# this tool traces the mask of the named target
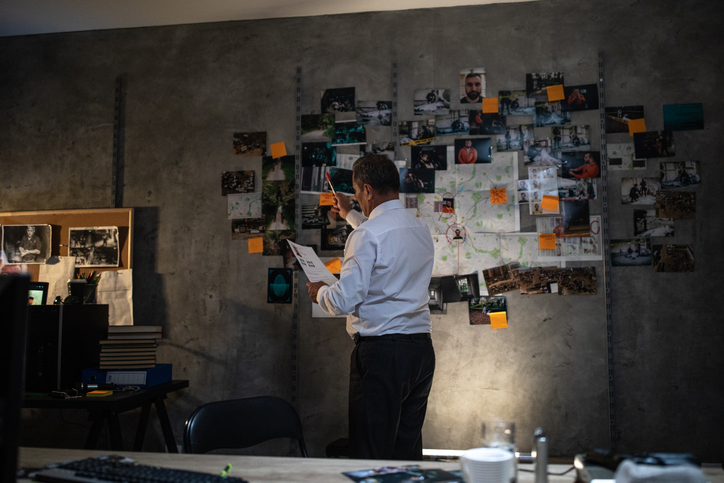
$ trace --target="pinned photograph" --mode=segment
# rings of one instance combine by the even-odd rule
[[[377,154],[384,155],[394,161],[395,159],[395,145],[393,141],[387,141],[389,142],[369,143],[365,147],[361,147],[361,155],[366,154]]]
[[[288,155],[275,159],[269,156],[262,157],[262,179],[264,182],[275,181],[294,181],[295,177],[295,155]]]
[[[120,258],[118,226],[109,226],[107,227],[92,227],[68,228],[69,240],[68,244],[69,248],[69,255],[75,257],[75,267],[118,267]]]
[[[30,225],[2,225],[2,251],[7,264],[43,264],[51,256],[52,248],[52,231],[50,225],[42,224],[34,224]]]
[[[267,132],[254,132],[252,133],[233,133],[233,142],[234,152],[236,155],[249,156],[263,156],[267,154]]]
[[[286,230],[284,231],[265,231],[263,238],[263,256],[278,256],[283,255],[286,246],[288,245],[287,240],[295,241],[296,237],[295,231],[291,230]]]
[[[331,142],[313,142],[311,143],[302,143],[302,167],[323,166],[336,166],[336,151]]]
[[[482,98],[486,97],[486,77],[485,68],[481,67],[476,68],[463,69],[460,73],[460,104],[475,104],[482,103]]]
[[[663,106],[664,124],[664,129],[668,131],[697,130],[704,129],[703,103],[690,103],[688,104],[666,104]]]
[[[552,149],[557,151],[560,150],[574,151],[579,150],[590,150],[590,127],[587,125],[577,125],[573,126],[556,126],[548,127],[542,130],[546,138],[552,140]]]
[[[547,91],[548,86],[564,84],[564,77],[562,72],[554,72],[552,73],[530,73],[526,74],[526,93],[528,98],[548,98]]]
[[[444,115],[449,113],[450,107],[450,89],[445,89],[432,88],[414,91],[414,115]]]
[[[481,270],[489,294],[499,294],[519,289],[518,271],[521,265],[517,262],[513,262],[508,264],[488,269]]]
[[[435,116],[436,127],[437,135],[441,136],[446,135],[465,135],[469,134],[469,110],[451,110],[448,114]]]
[[[633,216],[634,218],[634,235],[638,237],[669,237],[674,236],[674,223],[673,219],[667,218],[660,218],[656,216],[656,209],[648,209],[634,210]]]
[[[536,140],[529,144],[524,153],[524,164],[532,166],[544,166],[556,167],[560,166],[564,162],[556,156],[561,155],[554,152],[552,148],[552,143],[547,139],[540,140]]]
[[[507,312],[507,300],[505,296],[485,296],[483,297],[473,297],[468,299],[469,309],[469,317],[470,325],[490,325],[490,313]]]
[[[589,202],[586,200],[568,200],[560,202],[563,234],[564,237],[589,237],[591,234],[590,217]]]
[[[255,191],[255,171],[228,171],[222,173],[221,187],[222,189],[222,197],[232,193],[251,193]]]
[[[417,169],[428,168],[426,169],[447,170],[447,146],[439,145],[430,146],[426,145],[422,146],[411,146],[412,168]]]
[[[653,255],[650,240],[643,238],[635,238],[637,239],[620,240],[610,240],[611,266],[652,266]]]
[[[660,191],[655,201],[656,213],[657,217],[663,218],[680,219],[695,219],[696,211],[696,193],[689,191]]]
[[[372,125],[391,126],[392,108],[392,101],[361,101],[357,102],[356,111],[356,115],[357,123],[365,125]]]
[[[561,168],[562,177],[571,179],[586,178],[596,178],[600,177],[600,151],[579,151],[577,152],[565,152],[561,153],[561,159],[562,163]]]
[[[564,86],[564,99],[561,103],[561,107],[563,111],[595,110],[599,109],[598,88],[597,84],[585,84],[587,85],[568,86]]]
[[[232,240],[241,240],[256,237],[263,236],[265,231],[265,218],[250,218],[248,219],[235,219],[231,221]]]
[[[526,90],[520,89],[522,90],[507,90],[499,91],[498,97],[499,101],[499,113],[502,115],[520,116],[527,115],[535,115],[535,102],[533,98],[528,98]]]
[[[347,239],[353,230],[351,226],[344,223],[339,223],[336,227],[326,226],[322,228],[321,235],[321,250],[344,250]]]
[[[402,168],[399,170],[400,184],[399,193],[434,193],[435,183],[435,171],[427,168]]]
[[[519,180],[517,185],[518,189],[517,188],[518,194],[516,199],[518,203],[527,203],[530,201],[528,193],[531,189],[532,184],[531,180]]]
[[[620,170],[625,169],[629,170],[640,169],[646,169],[646,159],[641,159],[635,158],[634,143],[607,143],[607,154],[608,168],[612,170]]]
[[[462,296],[461,301],[470,300],[468,299],[480,297],[479,280],[477,271],[473,273],[462,275],[455,275],[454,277],[461,295]]]
[[[446,214],[455,214],[455,202],[453,197],[444,197],[441,203],[441,208],[439,212]]]
[[[321,112],[324,113],[351,112],[355,111],[355,87],[349,87],[347,88],[342,88],[326,89],[321,92]]]
[[[413,121],[399,121],[399,130],[400,144],[401,146],[421,144],[428,144],[435,140],[436,132],[435,123],[435,119],[427,119],[429,120]]]
[[[288,304],[292,302],[293,284],[292,270],[285,268],[268,268],[268,290],[267,303],[279,303]]]
[[[660,245],[653,245],[653,263],[655,272],[694,272],[694,257],[693,246],[686,244],[664,244]]]
[[[314,114],[310,115],[301,115],[301,142],[331,142],[335,132],[335,118],[334,114]]]
[[[588,200],[597,198],[597,189],[596,180],[592,178],[578,179],[572,179],[558,178],[558,197],[562,200]]]
[[[555,102],[539,101],[535,103],[535,123],[536,127],[541,127],[553,125],[561,125],[570,124],[571,120],[571,115],[570,111],[563,111],[561,108],[561,102]]]
[[[497,113],[484,113],[479,110],[469,110],[469,130],[471,135],[492,134],[505,134],[506,130],[505,118]]]
[[[266,219],[265,226],[267,231],[281,231],[294,230],[295,202],[295,196],[294,181],[286,181],[282,182],[265,182],[262,187],[262,213]]]
[[[329,224],[329,221],[322,209],[318,204],[311,204],[307,205],[302,205],[301,209],[302,227],[304,229],[318,229]]]
[[[350,169],[334,168],[330,168],[329,172],[332,185],[335,191],[350,194],[355,194],[352,175],[353,171]],[[328,182],[325,191],[331,191]]]
[[[497,135],[495,140],[497,152],[524,150],[526,142],[532,142],[534,129],[533,125],[520,125],[516,126],[507,126],[504,134]]]
[[[337,122],[335,125],[335,133],[332,142],[332,146],[343,145],[353,145],[366,144],[366,130],[364,124],[360,124],[355,121],[350,122]]]
[[[605,131],[607,134],[614,133],[629,133],[628,121],[644,118],[644,106],[622,106],[620,107],[605,107]]]
[[[262,193],[253,193],[247,194],[239,193],[237,194],[231,194],[227,195],[227,217],[230,219],[255,218],[261,218],[261,205]]]
[[[670,157],[675,155],[673,135],[671,131],[651,131],[651,132],[634,133],[634,140],[635,154],[636,158],[651,158]]]
[[[556,290],[559,282],[559,269],[556,267],[541,267],[524,270],[519,270],[518,273],[520,288],[520,293],[524,295],[556,293],[551,289],[555,288]]]
[[[576,267],[574,268],[565,268],[559,269],[559,282],[558,293],[561,295],[597,295],[597,280],[595,267]]]
[[[492,142],[490,138],[464,138],[460,139],[455,139],[455,164],[469,164],[492,163]]]
[[[699,161],[684,161],[682,162],[660,162],[660,175],[661,187],[665,189],[690,188],[698,188],[701,184],[701,177],[699,173]]]
[[[657,195],[662,187],[658,178],[631,178],[625,177],[621,179],[621,190],[622,204],[654,205],[657,199]]]

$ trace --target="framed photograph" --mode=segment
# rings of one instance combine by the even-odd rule
[[[234,152],[236,155],[247,156],[262,156],[266,155],[267,145],[267,132],[254,132],[250,133],[233,133],[233,142]]]
[[[292,270],[287,268],[268,268],[268,290],[267,303],[277,303],[288,304],[292,303],[293,283]]]
[[[118,227],[114,226],[110,227],[89,227],[69,228],[69,239],[68,243],[69,249],[69,255],[75,257],[75,263],[76,267],[118,267],[120,256],[119,250]]]
[[[627,267],[634,266],[651,266],[653,258],[651,240],[646,238],[637,238],[633,239],[626,239],[610,240],[611,266],[617,266]]]
[[[51,256],[52,248],[52,231],[50,225],[36,224],[31,224],[27,225],[2,225],[2,248],[7,264],[43,264]]]

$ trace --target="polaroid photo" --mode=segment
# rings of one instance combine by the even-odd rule
[[[293,283],[293,270],[286,268],[268,268],[268,280],[267,303],[279,303],[288,304],[292,303]]]
[[[685,161],[681,162],[660,162],[660,180],[662,189],[697,188],[701,186],[700,165],[700,161]]]
[[[450,89],[431,88],[431,89],[414,90],[414,115],[445,115],[449,113],[450,109]]]
[[[537,101],[535,104],[535,127],[541,127],[555,125],[563,126],[571,123],[571,115],[570,111],[563,111],[561,108],[561,102],[559,101],[554,102],[542,101]]]
[[[335,123],[335,133],[332,142],[332,146],[347,145],[361,145],[366,144],[366,129],[364,124],[360,124],[355,121],[350,122],[339,122]]]
[[[661,218],[680,219],[695,219],[696,211],[696,193],[691,191],[660,191],[657,196],[655,202],[656,212],[656,216]]]
[[[284,231],[265,231],[263,238],[263,256],[278,256],[282,255],[287,245],[288,245],[287,240],[296,241],[296,233],[292,230],[286,230]]]
[[[700,130],[704,129],[703,103],[690,103],[688,104],[667,104],[663,105],[664,124],[664,130],[669,131],[696,130]]]
[[[635,238],[633,239],[617,239],[611,240],[609,245],[610,249],[611,265],[614,267],[647,266],[651,266],[653,258],[652,247],[650,239],[646,238]]]
[[[492,142],[491,138],[460,138],[455,140],[455,164],[469,164],[492,163]]]
[[[266,231],[286,231],[295,229],[295,190],[294,181],[281,181],[279,182],[265,182],[262,187],[262,214],[266,220],[265,225]]]
[[[248,194],[242,193],[241,193],[227,195],[227,218],[232,219],[255,218],[261,218],[262,214],[261,207],[262,193],[250,193]]]
[[[664,244],[660,245],[653,245],[653,264],[655,272],[694,272],[694,255],[693,246],[688,244]]]
[[[44,264],[51,255],[52,251],[52,230],[50,225],[42,224],[31,224],[27,225],[2,225],[2,252],[4,260],[8,265],[19,264]]]
[[[559,269],[559,276],[560,276],[558,293],[563,296],[572,295],[597,295],[597,280],[595,267],[576,267],[574,268],[563,268]]]
[[[400,146],[414,145],[419,144],[428,144],[435,140],[436,134],[435,119],[426,119],[428,120],[414,121],[399,121],[399,128]]]
[[[233,142],[234,154],[244,156],[263,156],[267,154],[267,132],[255,132],[251,133],[233,133]]]
[[[469,110],[451,110],[448,114],[435,116],[436,130],[438,136],[451,135],[468,135],[470,126],[469,123]]]
[[[496,134],[494,135],[505,134],[506,130],[506,122],[504,117],[496,113],[484,113],[479,110],[469,110],[469,118],[470,134],[475,135]]]
[[[68,229],[69,235],[68,248],[69,246],[69,255],[75,257],[75,267],[119,267],[120,255],[119,234],[117,226],[108,226],[106,227],[73,227]]]
[[[301,115],[301,142],[331,142],[335,132],[335,118],[334,114],[314,114],[310,115]]]
[[[574,152],[564,152],[560,153],[561,165],[561,174],[563,178],[575,179],[584,178],[596,178],[600,177],[600,151],[576,151]]]
[[[496,152],[513,151],[524,150],[525,142],[533,140],[533,125],[519,125],[517,126],[507,126],[504,134],[500,134],[495,137]]]
[[[562,200],[588,200],[597,198],[597,187],[596,180],[592,178],[572,179],[558,178],[558,197]]]
[[[403,168],[399,170],[400,184],[399,193],[435,193],[435,170],[424,168]]]
[[[347,88],[340,88],[328,89],[321,91],[321,112],[327,114],[334,114],[340,112],[342,113],[355,111],[355,87],[349,87]]]
[[[237,219],[231,220],[231,240],[240,240],[262,236],[265,234],[265,218],[250,218],[248,219]]]
[[[270,156],[266,156],[262,158],[262,178],[263,182],[276,181],[295,181],[295,155],[288,155],[275,159]]]
[[[621,200],[623,204],[654,205],[657,199],[657,195],[661,188],[660,180],[657,178],[641,178],[625,177],[621,179]]]
[[[507,312],[507,300],[505,296],[484,296],[482,297],[472,297],[468,299],[469,311],[469,321],[470,325],[490,325],[490,313]]]
[[[222,197],[233,193],[251,193],[255,191],[256,176],[254,171],[228,171],[222,173],[221,187],[222,193]]]
[[[498,97],[499,101],[499,113],[502,115],[518,116],[531,115],[535,115],[535,110],[534,99],[528,98],[526,90],[521,89],[519,90],[507,90],[499,91]]]
[[[675,150],[673,138],[673,133],[670,131],[651,131],[651,132],[634,133],[634,140],[635,156],[638,158],[651,158],[670,157],[675,156]]]
[[[599,107],[598,84],[585,84],[587,85],[564,86],[564,99],[561,103],[561,107],[563,111],[597,110]]]
[[[634,231],[634,235],[637,237],[647,238],[652,237],[670,237],[674,236],[674,220],[669,218],[660,218],[656,216],[656,210],[652,208],[650,209],[637,209],[633,211]]]
[[[336,166],[336,149],[333,147],[331,142],[308,142],[306,143],[302,143],[302,152],[301,156],[302,162],[302,167],[325,166]]]
[[[358,124],[367,125],[391,126],[392,108],[392,101],[384,101],[378,100],[376,101],[361,101],[357,102],[356,111],[356,119]]]
[[[526,74],[526,93],[528,98],[541,98],[547,100],[548,96],[547,91],[547,86],[560,85],[564,85],[564,77],[562,72],[554,72],[552,73],[530,73]]]
[[[441,145],[424,145],[420,146],[411,146],[412,168],[416,169],[421,168],[440,170],[447,170],[447,146]]]
[[[632,120],[643,119],[644,117],[644,106],[618,106],[614,107],[605,107],[605,134],[618,133],[629,133],[628,121]]]
[[[460,83],[460,104],[481,104],[483,99],[486,95],[486,77],[485,68],[481,67],[476,68],[470,68],[461,70],[459,75]]]
[[[611,170],[624,170],[646,169],[646,159],[641,159],[635,158],[635,151],[633,143],[606,143],[608,168]]]

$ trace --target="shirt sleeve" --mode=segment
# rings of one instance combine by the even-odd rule
[[[348,315],[354,313],[358,305],[364,301],[368,294],[372,270],[376,261],[377,249],[377,240],[365,230],[355,230],[349,235],[344,261],[340,273],[340,280],[332,286],[324,286],[319,289],[317,296],[318,303],[324,312],[333,315]]]
[[[348,214],[346,220],[352,227],[356,229],[360,225],[368,219],[360,212],[355,210],[351,210]]]

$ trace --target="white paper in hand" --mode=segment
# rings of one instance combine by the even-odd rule
[[[338,280],[327,268],[321,261],[312,248],[302,246],[291,241],[287,240],[292,248],[292,250],[308,278],[312,282],[324,282],[330,286],[336,283]]]

